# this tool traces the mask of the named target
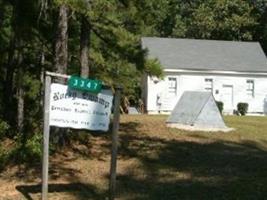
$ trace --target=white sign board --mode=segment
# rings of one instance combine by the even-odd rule
[[[51,84],[50,103],[50,109],[49,126],[67,127],[79,129],[98,130],[107,131],[109,127],[110,118],[113,96],[111,90],[102,90],[100,93],[96,94],[74,90],[68,89],[67,85],[55,84]]]

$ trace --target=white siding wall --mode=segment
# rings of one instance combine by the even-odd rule
[[[147,86],[147,107],[148,113],[158,113],[159,111],[164,112],[170,112],[176,104],[184,91],[205,91],[205,78],[209,78],[213,79],[213,95],[217,101],[222,101],[226,95],[223,95],[223,89],[231,89],[230,86],[232,86],[233,90],[233,105],[229,112],[236,108],[237,104],[240,102],[247,102],[249,105],[249,112],[254,113],[267,111],[267,104],[266,100],[267,94],[267,77],[247,76],[216,75],[202,74],[204,75],[184,74],[176,74],[166,74],[165,79],[158,82],[154,81],[156,79],[150,78],[147,79],[148,88]],[[168,92],[168,77],[177,77],[177,92],[175,96],[171,96]],[[249,97],[246,90],[247,88],[247,79],[254,80],[254,97]],[[227,85],[228,88],[224,88],[223,85]],[[157,99],[157,96],[160,96],[160,100]]]

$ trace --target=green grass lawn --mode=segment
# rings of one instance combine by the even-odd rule
[[[126,200],[133,200],[160,199],[164,200],[179,199],[189,199],[206,200],[213,199],[224,200],[235,199],[250,200],[267,198],[267,117],[251,117],[225,116],[226,125],[236,129],[229,133],[218,132],[214,133],[204,132],[191,132],[174,129],[166,128],[165,124],[166,116],[159,116],[139,115],[131,116],[123,115],[121,119],[119,138],[120,142],[119,149],[117,175],[117,199]],[[50,199],[103,199],[107,198],[110,154],[110,135],[106,134],[90,136],[88,141],[77,143],[70,148],[61,152],[50,158]],[[0,185],[12,182],[15,186],[9,192],[5,189],[6,194],[16,194],[9,199],[20,199],[24,197],[28,199],[38,199],[40,195],[39,186],[35,186],[40,180],[37,167],[22,177],[17,178],[18,170],[0,177]],[[0,187],[0,192],[4,190],[4,186]]]

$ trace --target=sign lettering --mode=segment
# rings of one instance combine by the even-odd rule
[[[97,94],[69,89],[66,85],[63,85],[55,83],[51,85],[50,104],[50,118],[49,122],[50,126],[67,127],[80,129],[97,130],[107,131],[109,127],[111,109],[112,105],[113,96],[111,90],[103,90]]]

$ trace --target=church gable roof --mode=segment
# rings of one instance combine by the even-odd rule
[[[148,49],[148,58],[157,58],[165,69],[181,69],[188,70],[219,71],[255,72],[267,72],[267,59],[259,43],[257,42],[246,42],[228,41],[208,40],[186,39],[165,38],[149,37],[144,37],[142,40],[142,47]]]

